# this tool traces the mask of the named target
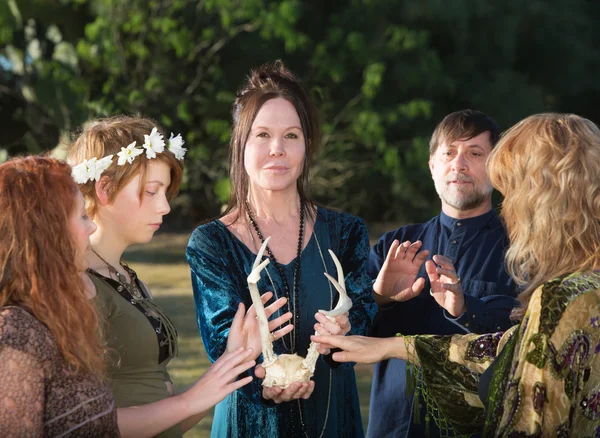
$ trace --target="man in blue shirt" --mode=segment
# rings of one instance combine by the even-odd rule
[[[442,206],[442,213],[425,223],[405,226],[386,233],[371,250],[369,265],[375,296],[379,308],[373,324],[371,335],[379,337],[419,334],[451,334],[471,332],[484,333],[504,330],[512,325],[509,315],[516,302],[517,288],[504,269],[504,256],[508,241],[503,225],[492,207],[491,197],[493,189],[488,178],[485,165],[488,155],[499,138],[500,130],[492,119],[479,111],[465,110],[449,114],[436,128],[431,138],[429,166]],[[415,396],[411,385],[407,387],[406,361],[391,359],[375,365],[370,404],[370,416],[367,436],[374,438],[440,436],[433,421],[428,418],[424,401]]]

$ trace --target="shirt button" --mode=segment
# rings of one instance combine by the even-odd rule
[[[456,225],[458,227],[459,227],[463,224],[461,222],[457,222]]]
[[[474,314],[472,314],[472,319],[475,319],[476,317],[476,315]]]
[[[458,242],[456,240],[452,240],[451,242],[452,244],[456,244]]]
[[[501,329],[501,327],[499,326],[497,326],[497,330],[500,331]]]

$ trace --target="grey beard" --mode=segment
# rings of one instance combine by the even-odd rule
[[[475,190],[466,192],[455,191],[454,195],[450,195],[447,185],[445,190],[440,190],[436,183],[436,190],[440,198],[447,204],[460,211],[466,211],[474,209],[484,203],[492,191],[492,188],[486,191]]]

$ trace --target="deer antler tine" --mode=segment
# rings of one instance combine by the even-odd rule
[[[338,302],[334,309],[329,311],[319,310],[319,312],[329,317],[332,317],[340,315],[348,311],[352,306],[352,301],[348,296],[346,291],[344,277],[343,269],[339,261],[333,252],[334,251],[328,250],[336,266],[338,277],[337,281],[330,275],[327,273],[324,274],[339,293],[339,297]]]
[[[328,251],[333,260],[336,267],[336,269],[338,277],[338,282],[340,286],[344,289],[344,292],[346,290],[345,285],[344,274],[342,266],[334,252],[330,249]]]
[[[346,291],[344,289],[332,276],[327,273],[323,273],[335,288],[341,296],[346,295],[347,295]]]
[[[265,240],[260,248],[253,265],[253,270],[256,269],[260,262],[263,256],[265,250],[271,237],[270,236],[265,239]]]

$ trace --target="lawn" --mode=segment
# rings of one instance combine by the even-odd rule
[[[138,274],[141,279],[148,284],[158,304],[162,306],[178,328],[180,347],[180,355],[169,365],[169,372],[177,389],[185,388],[199,378],[210,364],[204,349],[197,329],[189,269],[185,259],[185,251],[188,235],[178,234],[159,234],[147,245],[131,247],[123,257]],[[362,416],[365,429],[368,421],[369,396],[373,366],[358,365],[356,369]],[[184,436],[188,438],[206,438],[210,436],[212,412]]]

